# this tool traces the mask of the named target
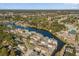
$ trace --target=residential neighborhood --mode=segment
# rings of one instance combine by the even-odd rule
[[[10,56],[10,55],[15,56],[79,56],[79,11],[77,10],[57,10],[59,11],[53,10],[7,10],[9,11],[5,10],[0,10],[0,55],[5,56],[5,55]]]

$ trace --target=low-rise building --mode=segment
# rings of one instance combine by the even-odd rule
[[[76,49],[76,56],[79,56],[79,46],[77,44]]]
[[[27,50],[24,45],[19,44],[18,46],[22,52],[23,53],[25,53]]]
[[[36,41],[39,41],[40,39],[40,37],[36,35],[32,35],[30,38]]]
[[[48,55],[49,55],[49,51],[48,48],[41,46],[37,46],[33,49],[36,51],[41,53],[39,54]]]
[[[72,45],[67,45],[65,48],[64,56],[75,56],[76,55],[75,51],[76,53],[75,47]]]
[[[58,32],[57,35],[58,37],[65,40],[70,43],[75,43],[75,35],[71,35],[68,31],[60,31],[62,32]]]

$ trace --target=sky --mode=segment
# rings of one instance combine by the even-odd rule
[[[79,9],[79,4],[77,3],[0,3],[0,9]]]

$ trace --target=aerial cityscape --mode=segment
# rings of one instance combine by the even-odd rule
[[[0,10],[0,56],[79,56],[79,11],[78,9],[74,9],[74,8],[69,9],[70,7],[67,8],[67,10],[62,8],[63,7],[61,7],[57,9],[50,9],[51,7],[48,9],[46,9],[47,8],[46,6],[44,10],[41,8],[37,8],[32,10],[30,6],[30,8],[26,10],[24,6],[23,9],[20,9],[21,8],[16,9],[17,7],[12,9],[11,5],[9,6],[6,4],[0,4],[0,8],[1,6],[2,5],[2,7]],[[7,7],[8,8],[3,8],[3,5],[6,5]],[[9,8],[11,7],[11,9],[7,9]],[[78,5],[74,6],[77,8],[76,6]],[[43,9],[45,7],[43,6]],[[38,7],[38,5],[36,6]]]

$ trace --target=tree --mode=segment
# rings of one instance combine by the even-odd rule
[[[7,56],[8,55],[8,51],[4,46],[1,50],[0,48],[0,56]]]
[[[15,56],[15,51],[13,50],[11,50],[9,55],[11,56]]]

